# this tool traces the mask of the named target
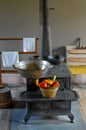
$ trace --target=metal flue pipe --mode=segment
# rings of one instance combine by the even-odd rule
[[[41,33],[40,37],[41,35],[40,39],[41,37],[40,43],[41,41],[41,56],[44,57],[52,56],[52,48],[51,39],[50,32],[49,21],[48,8],[49,10],[48,5],[48,0],[39,0],[40,6],[40,19],[41,29]]]

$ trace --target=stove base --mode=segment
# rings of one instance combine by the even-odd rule
[[[25,124],[26,124],[30,117],[30,116],[35,115],[40,116],[38,115],[43,116],[62,116],[67,115],[70,120],[71,123],[75,122],[74,121],[74,115],[72,114],[70,109],[71,103],[70,101],[65,102],[63,101],[58,101],[57,105],[56,102],[52,103],[53,102],[48,103],[50,102],[43,103],[43,102],[38,103],[40,102],[37,103],[36,101],[36,104],[31,103],[27,102],[26,103],[27,113],[24,118],[24,120]],[[56,108],[54,107],[53,109],[52,105],[55,106],[56,106]],[[62,105],[65,103],[67,105]],[[65,108],[62,106],[67,106]]]
[[[55,116],[53,115],[57,116],[56,115],[58,116],[67,115],[71,122],[72,124],[74,120],[74,116],[71,112],[71,102],[77,100],[79,97],[78,93],[76,91],[70,90],[66,90],[64,91],[58,91],[56,96],[53,98],[46,98],[42,97],[41,93],[39,92],[41,91],[35,92],[29,92],[25,91],[20,94],[20,99],[26,102],[26,105],[27,113],[24,119],[25,123],[28,121],[31,115],[35,115],[50,116],[50,115]]]

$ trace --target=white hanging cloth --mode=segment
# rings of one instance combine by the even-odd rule
[[[12,65],[13,65],[17,62],[19,61],[19,56],[18,52],[14,51],[6,51],[8,52],[5,51],[3,52],[2,53],[2,59],[3,67],[12,67]]]
[[[36,49],[35,41],[36,42],[35,40],[37,39],[33,38],[23,38],[23,51],[26,52],[34,52]]]

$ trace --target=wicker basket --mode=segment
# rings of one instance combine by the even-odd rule
[[[58,88],[59,87],[55,88],[50,88],[46,89],[40,88],[40,90],[42,94],[43,97],[51,98],[56,96]]]
[[[8,89],[10,88],[4,87],[0,87],[0,108],[8,108],[12,107],[13,103],[10,90]]]

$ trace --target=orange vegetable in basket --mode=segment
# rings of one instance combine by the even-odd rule
[[[40,83],[39,84],[39,79],[35,79],[37,80],[35,82],[38,87],[45,88],[46,89],[51,87],[55,88],[59,86],[59,82],[55,80],[56,78],[56,74],[51,81],[51,79],[45,79]]]

